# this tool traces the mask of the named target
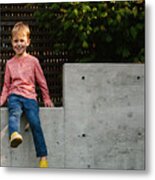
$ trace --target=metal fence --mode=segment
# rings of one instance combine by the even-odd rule
[[[51,46],[52,40],[49,35],[48,31],[40,28],[39,27],[33,15],[33,14],[38,7],[38,5],[36,4],[31,4],[31,7],[27,4],[21,3],[23,4],[1,4],[0,7],[1,16],[0,21],[1,26],[0,27],[0,92],[2,89],[4,78],[5,65],[8,59],[10,59],[14,54],[11,44],[11,32],[12,28],[16,22],[21,21],[22,21],[29,24],[31,31],[31,44],[29,48],[28,47],[28,52],[32,55],[36,56],[39,60],[44,72],[47,82],[49,88],[50,96],[56,106],[61,106],[63,105],[62,98],[62,68],[63,64],[69,61],[69,60],[68,52],[57,52],[52,50]],[[38,85],[36,89],[37,90],[38,96],[38,101],[41,107],[43,105],[40,88],[39,90]]]

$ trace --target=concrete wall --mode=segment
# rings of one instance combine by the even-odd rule
[[[8,117],[7,109],[2,107],[1,112],[1,162],[1,166],[25,167],[38,167],[38,163],[39,159],[36,158],[36,156],[33,142],[32,138],[31,129],[27,132],[24,131],[24,126],[25,128],[26,121],[25,117],[22,118],[21,125],[21,131],[23,138],[23,143],[17,148],[10,148],[10,146],[8,138],[7,117]],[[64,112],[63,108],[52,108],[54,109],[46,108],[41,108],[40,110],[40,114],[41,122],[43,129],[48,149],[48,153],[49,167],[60,168],[64,168]]]
[[[51,109],[47,108],[41,108],[40,114],[45,135],[49,151],[49,166],[59,168],[87,168],[110,169],[136,169],[143,170],[145,165],[144,148],[144,133],[145,129],[144,124],[144,65],[134,64],[65,64],[63,78],[64,76],[63,86],[64,107]],[[3,166],[37,167],[38,160],[36,160],[31,134],[31,132],[24,132],[23,128],[25,121],[24,117],[21,126],[24,138],[23,144],[17,149],[13,149],[9,148],[8,139],[7,128],[5,129],[7,122],[7,114],[6,109],[1,109],[1,146],[1,161]]]
[[[66,152],[65,166],[69,168],[73,167],[78,168],[92,168],[115,169],[144,169],[144,66],[142,65],[129,64],[125,65],[121,64],[85,64],[87,65],[79,64],[66,64],[64,68],[64,97],[65,119],[65,142]]]

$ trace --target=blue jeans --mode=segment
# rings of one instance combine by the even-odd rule
[[[39,115],[39,108],[38,104],[35,100],[26,98],[22,96],[14,94],[11,94],[8,98],[8,102],[9,120],[9,137],[14,131],[20,132],[20,121],[22,113],[24,112],[29,123],[32,131],[33,139],[36,151],[36,156],[38,157],[47,156],[47,150],[45,141],[43,133],[41,126]]]

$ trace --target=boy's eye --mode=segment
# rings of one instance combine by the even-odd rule
[[[14,40],[15,43],[19,42],[17,41],[19,40]]]
[[[14,40],[14,43],[18,43],[19,42],[23,43],[25,41],[22,39],[18,40]]]

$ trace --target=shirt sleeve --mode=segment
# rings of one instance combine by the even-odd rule
[[[41,90],[44,103],[51,101],[49,94],[49,90],[48,89],[46,80],[42,69],[38,60],[34,61],[36,62],[35,65],[35,74],[36,80]]]
[[[7,62],[6,65],[4,79],[4,84],[2,90],[2,92],[0,98],[0,106],[2,106],[6,101],[9,93],[10,85],[10,78],[11,78],[9,69],[8,64]]]

